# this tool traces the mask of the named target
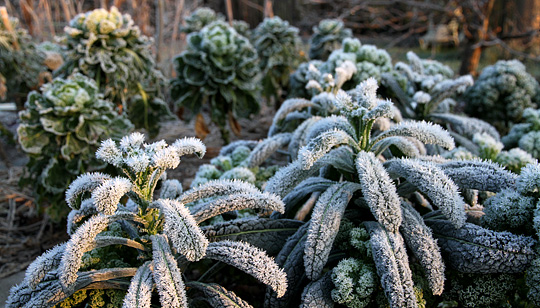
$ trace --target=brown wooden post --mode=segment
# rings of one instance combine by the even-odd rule
[[[264,5],[264,18],[270,17],[268,18],[270,18],[274,17],[273,6],[272,0],[265,0]]]
[[[482,51],[482,46],[478,45],[486,39],[489,28],[489,21],[495,0],[489,0],[483,8],[482,12],[483,16],[479,16],[471,12],[465,17],[467,18],[472,30],[469,35],[469,40],[465,47],[462,57],[462,61],[459,73],[462,75],[469,74],[476,75],[476,74]],[[471,19],[483,17],[480,28],[475,29],[472,28],[477,21]]]
[[[231,0],[225,0],[226,6],[226,10],[229,24],[232,26],[233,19],[233,15],[232,2]]]
[[[176,3],[176,8],[174,20],[174,25],[172,35],[172,43],[174,44],[176,41],[180,25],[180,21],[185,2],[185,0],[177,0]]]
[[[163,0],[156,0],[156,30],[157,42],[156,51],[157,49],[156,56],[156,62],[159,63],[161,59],[161,54],[162,54],[161,50],[163,46],[163,28],[164,22],[163,24],[164,14],[164,4]]]

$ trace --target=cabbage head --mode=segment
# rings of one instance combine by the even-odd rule
[[[174,58],[174,64],[178,76],[171,81],[171,96],[179,106],[186,107],[194,116],[202,111],[209,112],[211,119],[220,129],[223,138],[227,143],[229,139],[229,133],[226,128],[227,120],[235,122],[235,117],[246,117],[259,111],[258,94],[258,87],[260,76],[257,52],[248,39],[238,34],[234,29],[224,22],[218,21],[204,27],[200,32],[191,33],[187,38],[188,45],[186,50]]]
[[[264,75],[263,80],[263,95],[268,98],[274,97],[275,99],[279,99],[281,91],[286,90],[289,80],[289,76],[298,66],[303,58],[304,53],[301,49],[301,41],[298,35],[299,30],[295,27],[290,26],[289,23],[276,16],[272,18],[265,18],[263,22],[258,25],[253,32],[252,41],[257,50],[260,60],[260,67]]]
[[[105,98],[120,106],[127,112],[130,119],[137,128],[145,128],[152,135],[156,135],[159,129],[159,123],[171,116],[168,106],[163,100],[163,88],[166,80],[158,69],[151,53],[152,45],[152,40],[142,34],[129,15],[120,13],[116,7],[111,7],[110,11],[101,8],[78,15],[65,27],[65,32],[62,41],[66,49],[66,63],[58,70],[57,75],[64,78],[75,72],[81,73],[95,80],[99,89],[105,94]]]
[[[31,185],[34,189],[38,204],[47,203],[51,206],[47,209],[52,218],[61,219],[62,215],[67,213],[67,208],[62,200],[64,191],[77,176],[87,171],[100,169],[104,167],[102,163],[97,161],[93,154],[99,146],[101,141],[110,138],[119,138],[133,129],[131,122],[123,115],[119,115],[113,103],[104,99],[96,83],[91,79],[80,74],[75,74],[69,79],[57,78],[41,87],[41,93],[33,91],[29,94],[24,111],[19,112],[20,124],[17,131],[19,143],[23,151],[27,153],[30,159],[27,165],[27,172],[21,181],[22,185]]]
[[[322,19],[318,25],[313,27],[313,33],[310,39],[309,57],[313,60],[321,60],[326,61],[331,52],[340,48],[342,41],[346,38],[352,38],[352,33],[351,29],[345,27],[344,23],[340,20],[336,19]]]
[[[531,75],[526,72],[526,67],[518,60],[501,60],[494,64],[485,68],[473,86],[468,89],[465,93],[464,98],[466,102],[466,112],[472,115],[487,121],[496,127],[501,133],[506,134],[512,124],[521,121],[525,108],[536,108],[540,101],[540,87],[538,82]]]

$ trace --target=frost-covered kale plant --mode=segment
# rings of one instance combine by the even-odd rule
[[[303,140],[297,155],[290,153],[295,161],[280,170],[268,181],[265,191],[281,195],[285,204],[285,217],[309,218],[308,222],[291,237],[276,258],[288,275],[289,287],[283,298],[277,298],[270,289],[265,298],[265,307],[332,307],[335,302],[351,307],[383,306],[398,307],[430,307],[443,300],[433,296],[443,294],[446,262],[450,269],[470,273],[523,273],[536,255],[532,247],[537,241],[530,237],[489,230],[466,222],[466,203],[461,191],[476,190],[498,192],[514,184],[517,176],[492,163],[478,160],[446,161],[442,157],[425,156],[425,144],[435,144],[451,150],[454,146],[453,138],[438,125],[426,122],[404,121],[376,134],[371,129],[377,118],[394,116],[391,102],[378,99],[376,94],[377,84],[374,79],[368,79],[348,94],[340,90],[333,101],[338,113],[327,117],[313,117],[292,134],[290,144],[298,143],[297,138]],[[295,296],[301,292],[302,296],[300,300]],[[386,300],[380,300],[383,293]]]
[[[289,91],[288,98],[310,98],[312,95],[312,91],[306,88],[307,83],[311,80],[315,80],[319,79],[320,75],[320,68],[324,62],[317,60],[310,60],[310,61],[301,63],[295,71],[290,75],[289,80]]]
[[[177,77],[171,80],[171,95],[178,105],[187,108],[194,116],[203,111],[209,113],[212,120],[219,128],[223,139],[227,144],[230,140],[229,133],[226,127],[228,119],[230,125],[237,125],[235,118],[240,117],[246,117],[259,111],[258,92],[260,74],[257,52],[248,39],[238,34],[234,29],[224,22],[217,21],[206,26],[198,32],[191,33],[187,38],[188,44],[187,49],[177,56],[174,61]]]
[[[19,20],[15,18],[8,18],[9,25],[6,25],[4,19],[0,17],[0,101],[8,100],[15,101],[20,109],[24,102],[28,93],[32,90],[37,90],[42,82],[47,69],[43,63],[45,59],[45,54],[41,52],[28,34],[26,30],[19,25]]]
[[[221,14],[216,12],[210,8],[204,7],[200,7],[191,13],[185,20],[185,25],[180,26],[180,31],[189,34],[195,32],[199,32],[203,28],[208,25],[216,21],[221,21],[225,22],[225,17]],[[251,35],[249,26],[246,22],[239,20],[233,20],[232,25],[235,30],[241,35],[247,37]]]
[[[412,119],[433,121],[445,126],[460,147],[458,150],[461,154],[462,149],[470,152],[485,159],[489,159],[493,157],[483,157],[473,139],[476,134],[487,134],[499,142],[500,136],[496,129],[488,123],[479,119],[453,113],[453,109],[462,98],[463,94],[473,83],[472,76],[466,75],[453,79],[454,72],[447,66],[437,61],[422,59],[412,52],[407,52],[408,64],[401,62],[396,63],[393,74],[389,73],[383,74],[382,82],[393,97],[403,117]],[[395,74],[405,78],[406,86],[404,90]]]
[[[82,14],[77,15],[65,28],[65,34],[62,39],[66,49],[66,60],[64,64],[56,73],[61,76],[66,77],[74,72],[79,72],[95,80],[100,90],[105,94],[105,98],[122,107],[122,112],[127,112],[128,116],[137,128],[145,128],[152,136],[158,133],[160,121],[172,116],[163,98],[164,77],[158,69],[151,52],[152,46],[152,40],[142,34],[129,15],[120,13],[114,6],[110,10],[98,9]]]
[[[465,93],[464,98],[466,102],[466,112],[469,114],[489,122],[497,128],[501,133],[505,134],[509,130],[513,123],[518,123],[522,118],[523,113],[525,109],[530,107],[535,108],[540,102],[540,86],[533,76],[526,72],[526,67],[518,60],[500,60],[495,64],[485,68],[473,86],[468,89]]]
[[[103,141],[96,154],[98,158],[119,169],[124,173],[116,178],[99,172],[83,174],[74,181],[66,192],[66,202],[72,209],[68,219],[69,240],[44,253],[31,264],[22,283],[12,288],[6,307],[50,307],[67,299],[67,303],[72,303],[81,298],[81,292],[89,289],[116,290],[122,298],[122,307],[148,308],[153,307],[187,307],[205,302],[214,307],[251,307],[248,303],[222,286],[207,281],[218,268],[228,264],[237,268],[272,288],[280,298],[287,289],[287,278],[285,273],[267,253],[255,246],[267,247],[280,244],[282,230],[296,229],[300,223],[292,221],[260,219],[235,221],[214,226],[201,227],[202,222],[225,212],[246,208],[257,208],[269,211],[283,212],[283,202],[275,195],[262,192],[252,185],[244,182],[227,180],[212,181],[184,193],[178,180],[165,180],[165,171],[178,167],[181,155],[196,154],[202,158],[206,149],[199,139],[191,138],[180,139],[170,145],[163,141],[145,144],[143,134],[135,133],[123,138],[119,144],[110,139]],[[190,265],[203,259],[211,270],[197,279],[188,279],[186,270]],[[161,186],[158,200],[154,198],[157,185]],[[264,237],[274,233],[271,241]],[[94,299],[82,297],[86,303]]]
[[[257,188],[262,188],[270,177],[273,176],[279,167],[278,165],[263,166],[269,157],[289,142],[290,134],[282,134],[274,138],[265,139],[259,142],[242,140],[236,141],[222,148],[218,156],[212,159],[209,164],[202,165],[197,172],[194,179],[191,184],[191,187],[196,187],[209,181],[220,179],[224,179],[231,180],[235,179],[254,184]]]
[[[407,54],[408,64],[401,62],[396,63],[394,70],[405,78],[407,83],[404,92],[393,74],[386,73],[383,77],[384,83],[389,87],[396,97],[398,103],[398,107],[405,117],[420,119],[427,119],[433,113],[448,113],[455,104],[458,96],[474,83],[470,74],[453,79],[454,73],[450,68],[437,61],[421,59],[413,52],[409,51]]]
[[[535,162],[524,167],[516,180],[515,185],[503,190],[486,201],[484,205],[484,210],[485,214],[482,218],[482,225],[487,228],[498,231],[508,231],[533,237],[537,240],[540,238],[540,165]],[[531,303],[538,303],[540,300],[540,290],[539,286],[540,278],[540,260],[538,247],[536,245],[535,250],[537,255],[529,267],[525,276],[528,289],[527,296]]]
[[[50,83],[43,85],[40,93],[35,91],[31,92],[25,105],[26,109],[19,113],[20,123],[17,131],[19,143],[30,159],[27,165],[27,172],[20,183],[32,186],[37,197],[38,204],[50,204],[48,211],[53,218],[60,219],[67,213],[67,208],[63,201],[63,194],[68,185],[79,175],[90,170],[98,170],[104,167],[103,163],[94,159],[94,153],[101,141],[110,138],[119,138],[133,130],[133,125],[125,116],[119,115],[113,103],[104,99],[95,82],[81,74],[76,74],[68,79],[56,78]]]
[[[537,160],[527,152],[520,148],[513,148],[509,150],[503,150],[504,146],[502,142],[498,139],[498,135],[494,135],[487,132],[473,134],[470,144],[469,142],[464,142],[465,146],[461,146],[443,154],[445,158],[464,160],[479,158],[485,160],[490,160],[497,163],[515,173],[519,173],[522,168],[531,163],[535,163]]]
[[[254,30],[252,34],[252,42],[257,50],[260,60],[259,65],[264,76],[262,80],[262,85],[263,89],[262,93],[265,97],[277,100],[280,98],[283,91],[287,91],[287,86],[289,82],[289,76],[298,66],[302,58],[301,41],[298,35],[298,29],[289,25],[290,24],[277,16],[270,18],[265,18]]]
[[[340,87],[344,90],[349,90],[353,88],[361,82],[370,78],[374,78],[379,82],[383,73],[392,72],[392,63],[390,55],[384,49],[379,49],[372,45],[362,45],[358,39],[347,38],[343,40],[342,48],[332,52],[326,61],[321,63],[317,60],[311,61],[311,65],[299,67],[299,71],[294,73],[291,79],[291,93],[301,93],[311,79],[320,82],[320,77],[323,78],[329,74],[334,74],[335,70],[346,62],[351,63],[355,67],[355,71],[349,80]],[[307,95],[302,97],[310,99],[313,94],[308,91]],[[318,73],[319,78],[313,75],[314,68]]]
[[[199,32],[203,28],[208,25],[216,21],[225,21],[225,18],[221,14],[217,14],[214,10],[206,7],[200,7],[191,13],[185,20],[185,25],[181,26],[180,29],[183,33],[189,34],[195,32]]]
[[[322,74],[314,63],[310,60],[305,77],[309,78],[304,90],[309,92],[311,99],[297,98],[290,98],[284,101],[274,116],[272,124],[268,132],[268,136],[271,137],[277,134],[286,132],[299,131],[305,129],[304,122],[312,122],[318,120],[322,116],[327,116],[338,113],[334,102],[337,94],[346,82],[350,80],[356,71],[355,65],[351,61],[346,61],[336,68],[334,74],[327,73]]]
[[[335,19],[322,19],[318,25],[313,27],[313,33],[309,41],[309,58],[312,60],[319,60],[326,61],[331,53],[335,50],[341,48],[342,41],[346,38],[352,38],[352,33],[351,29],[345,27],[343,21]]]
[[[523,112],[522,118],[523,118],[522,123],[514,124],[507,135],[502,138],[502,141],[506,148],[511,148],[518,147],[530,154],[536,159],[540,159],[540,109],[527,108]]]

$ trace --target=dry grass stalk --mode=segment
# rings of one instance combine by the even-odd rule
[[[18,43],[16,35],[13,29],[9,20],[9,16],[7,12],[7,10],[5,6],[1,6],[3,7],[0,7],[0,14],[3,22],[6,28],[10,33],[13,37],[13,45],[15,50],[18,50],[20,47]]]
[[[66,0],[62,0],[61,3],[65,18],[65,20],[69,22],[70,21],[72,17],[71,16],[70,8],[69,7],[67,2],[66,4]]]

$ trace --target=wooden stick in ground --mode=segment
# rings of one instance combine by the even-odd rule
[[[65,19],[68,23],[71,19],[71,13],[69,8],[68,3],[65,2],[69,0],[62,0],[61,3],[65,18]]]
[[[180,20],[184,6],[185,0],[177,0],[176,3],[176,8],[173,26],[172,39],[172,41],[173,45],[176,41],[177,36],[179,27],[180,25]]]
[[[163,28],[164,22],[163,24],[164,14],[164,4],[163,0],[156,0],[156,28],[157,44],[156,48],[157,52],[156,55],[156,59],[157,63],[159,63],[161,59],[161,54],[162,54],[161,50],[163,46]]]
[[[7,31],[12,35],[13,39],[13,46],[15,50],[18,50],[20,48],[17,39],[17,37],[12,27],[9,19],[9,14],[8,16],[7,10],[5,6],[1,6],[3,7],[0,7],[0,14],[3,22],[5,26]]]
[[[225,0],[226,4],[226,10],[229,24],[232,26],[233,19],[233,15],[232,2],[231,0]]]
[[[273,5],[272,0],[265,0],[264,5],[264,17],[267,18],[269,17],[270,18],[274,17],[273,9]]]
[[[48,22],[49,26],[49,30],[51,34],[54,38],[55,35],[54,22],[52,15],[51,9],[48,1],[44,1],[44,6]]]

